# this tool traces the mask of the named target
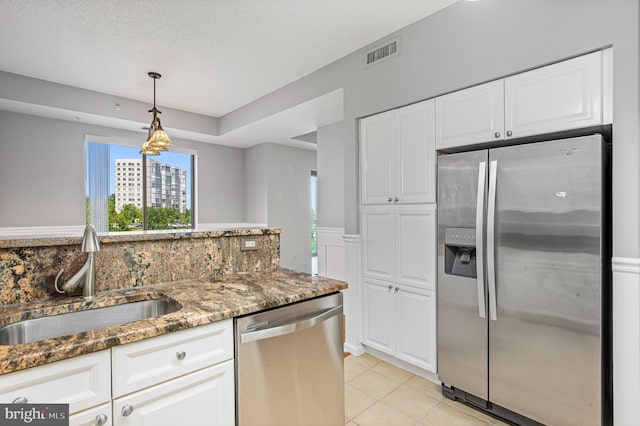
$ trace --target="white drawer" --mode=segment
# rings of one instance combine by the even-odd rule
[[[21,397],[27,398],[27,403],[66,403],[70,404],[69,410],[70,414],[107,402],[111,401],[111,393],[110,378],[111,374],[110,355],[109,350],[98,352],[81,356],[0,376],[0,403],[10,403]]]
[[[98,421],[100,419],[104,420],[104,423],[100,423],[101,426],[110,426],[113,424],[112,417],[112,404],[111,402],[74,414],[69,417],[69,426],[95,426],[99,424]],[[102,418],[99,416],[105,416]]]
[[[160,425],[217,426],[227,426],[235,424],[234,360],[228,361],[215,365],[113,400],[113,410],[114,424],[118,426]],[[124,407],[128,413],[123,412]]]
[[[231,319],[172,333],[142,341],[112,348],[113,373],[112,378],[114,398],[124,395],[217,363],[233,358],[233,323]],[[183,359],[179,354],[184,354]]]

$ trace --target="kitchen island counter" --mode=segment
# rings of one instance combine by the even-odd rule
[[[336,292],[347,288],[346,282],[296,272],[281,268],[266,271],[223,276],[205,280],[186,280],[98,293],[92,302],[83,302],[80,297],[73,297],[0,307],[0,327],[17,321],[150,299],[168,299],[176,302],[182,307],[175,312],[158,317],[25,344],[9,345],[0,345],[0,374],[5,374],[161,335],[176,331],[261,311]]]

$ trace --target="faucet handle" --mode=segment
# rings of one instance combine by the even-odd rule
[[[58,293],[64,294],[65,292],[59,288],[58,283],[61,279],[61,284],[64,284],[64,277],[62,276],[65,270],[64,268],[61,268],[59,272],[57,274],[54,283],[55,288]]]
[[[100,250],[100,244],[98,236],[94,226],[88,223],[85,227],[81,245],[81,250],[84,252],[96,252]]]

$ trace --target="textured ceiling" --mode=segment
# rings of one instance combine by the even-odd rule
[[[157,101],[160,105],[218,117],[257,99],[403,27],[455,2],[455,0],[130,0],[0,0],[0,70],[147,102],[152,102],[153,85],[147,71],[158,71],[164,76],[157,83]]]

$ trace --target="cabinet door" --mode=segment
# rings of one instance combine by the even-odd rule
[[[602,124],[602,52],[593,53],[509,77],[505,79],[505,121],[506,137],[513,138]]]
[[[463,146],[471,144],[503,139],[504,127],[504,91],[503,80],[498,80],[441,96],[435,99],[436,119],[436,149],[443,149]]]
[[[369,277],[390,281],[394,280],[394,249],[395,245],[394,226],[394,206],[364,206],[362,217],[363,275]]]
[[[395,268],[395,282],[406,285],[435,290],[436,226],[436,205],[427,206],[400,206],[396,207],[394,222],[395,222],[395,242],[396,246],[395,255],[396,259]]]
[[[392,354],[394,345],[395,321],[394,315],[395,307],[393,301],[394,296],[393,292],[394,286],[388,282],[384,282],[368,279],[363,279],[363,342],[367,345],[387,353]]]
[[[435,292],[419,290],[400,286],[395,294],[397,324],[396,334],[397,338],[396,351],[397,357],[414,365],[435,373],[436,369],[436,309]]]
[[[113,400],[113,424],[117,426],[148,425],[188,425],[193,426],[216,425],[225,426],[235,424],[234,361],[230,360],[214,366],[206,368],[117,399]]]
[[[110,426],[113,424],[112,419],[112,407],[111,402],[82,411],[78,413],[74,414],[69,417],[69,426]]]
[[[69,413],[75,413],[111,400],[111,362],[109,350],[105,350],[52,363],[0,376],[0,403],[10,403],[19,398],[26,398],[28,403],[69,403]]]
[[[362,119],[360,123],[361,159],[361,177],[362,181],[361,196],[363,204],[387,204],[391,196],[393,173],[392,169],[393,155],[393,140],[394,136],[393,121],[393,110]]]
[[[435,202],[435,113],[435,103],[433,99],[425,101],[394,110],[395,145],[394,176],[394,190],[392,194],[394,202],[405,203],[420,203]]]

